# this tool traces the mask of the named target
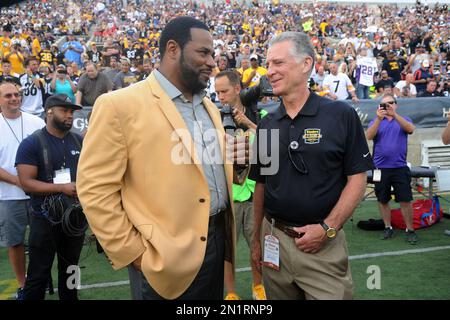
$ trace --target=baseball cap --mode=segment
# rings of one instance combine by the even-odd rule
[[[249,57],[250,60],[254,59],[258,60],[258,56],[255,54],[250,55],[250,59]]]
[[[46,110],[55,106],[60,107],[69,108],[75,110],[80,110],[83,108],[82,107],[76,104],[72,103],[70,99],[67,95],[63,94],[55,94],[49,97],[48,97],[45,103],[45,108]]]

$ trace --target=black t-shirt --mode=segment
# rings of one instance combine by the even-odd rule
[[[298,115],[293,120],[287,115],[283,102],[275,113],[268,115],[261,120],[256,133],[258,141],[253,144],[257,158],[257,163],[252,165],[249,178],[265,184],[264,203],[264,210],[275,218],[297,225],[303,225],[317,223],[325,219],[336,204],[347,182],[347,176],[365,172],[373,167],[372,160],[360,120],[355,110],[344,101],[333,101],[329,99],[320,97],[314,93],[310,93],[308,100]],[[300,170],[307,170],[306,174],[300,173],[294,166],[293,161]],[[291,151],[287,152],[290,145]]]
[[[431,93],[427,91],[423,91],[423,92],[417,95],[417,97],[438,97],[445,96],[442,93],[435,91]]]
[[[379,90],[381,87],[383,90],[386,86],[390,86],[392,88],[394,87],[394,83],[392,79],[390,78],[386,78],[388,79],[380,79],[375,85],[376,90],[379,92],[381,90]]]
[[[383,62],[383,66],[382,68],[388,72],[389,77],[390,77],[396,82],[400,81],[401,79],[402,63],[394,59],[390,60],[386,58]]]
[[[76,182],[77,168],[80,152],[79,147],[70,135],[66,135],[63,139],[61,139],[49,134],[45,127],[43,130],[48,142],[48,145],[53,175],[55,170],[59,170],[62,168],[69,168],[72,182]],[[43,148],[37,136],[33,135],[30,135],[21,142],[17,151],[15,165],[24,164],[38,167],[38,173],[37,180],[47,182],[45,168],[43,158]],[[38,215],[42,213],[42,206],[45,196],[35,194],[31,194],[31,205],[34,213]],[[82,137],[77,134],[73,134],[79,141],[82,145]]]

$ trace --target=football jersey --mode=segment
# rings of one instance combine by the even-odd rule
[[[43,84],[40,89],[36,87],[31,78],[26,72],[19,77],[19,80],[21,85],[22,97],[22,105],[21,110],[28,113],[33,114],[38,114],[44,111],[43,106]],[[42,84],[41,75],[37,74],[32,77],[40,79]]]
[[[374,78],[374,74],[378,71],[377,64],[375,60],[375,59],[367,57],[362,57],[357,59],[357,63],[356,78],[358,83],[365,86],[373,86],[374,82],[373,80]]]
[[[351,82],[351,81],[347,75],[342,73],[338,73],[337,75],[329,74],[326,76],[323,82],[323,89],[334,94],[338,97],[338,100],[346,100],[349,94],[348,91],[352,91],[356,89],[354,87]]]

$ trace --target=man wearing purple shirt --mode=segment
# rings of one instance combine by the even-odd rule
[[[381,179],[376,179],[377,173],[374,172],[375,191],[385,227],[382,239],[390,239],[393,235],[393,230],[391,224],[391,210],[389,204],[391,197],[391,187],[393,187],[395,197],[395,201],[400,203],[402,214],[407,227],[406,232],[406,240],[411,244],[417,244],[417,237],[413,227],[413,210],[411,202],[413,198],[410,185],[411,181],[410,171],[406,163],[408,134],[412,134],[415,128],[410,118],[400,116],[396,111],[398,107],[396,99],[393,95],[387,94],[383,96],[377,111],[377,117],[371,121],[366,133],[367,140],[374,140],[373,149],[373,158],[375,167],[381,172]]]

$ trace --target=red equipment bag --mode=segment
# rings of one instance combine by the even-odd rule
[[[432,200],[430,199],[421,199],[417,200],[412,203],[413,209],[413,224],[414,230],[428,227],[440,221],[443,216],[443,211],[440,205],[438,196],[433,196]],[[399,229],[406,229],[406,225],[403,219],[403,217],[400,209],[391,209],[391,222],[393,227]]]

